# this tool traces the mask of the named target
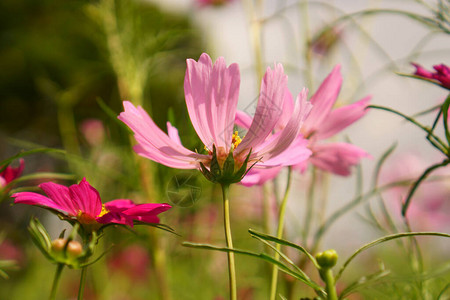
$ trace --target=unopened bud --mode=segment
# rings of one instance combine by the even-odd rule
[[[338,258],[337,252],[333,249],[330,249],[316,254],[316,258],[317,262],[321,268],[328,269],[329,269],[335,266]]]
[[[68,242],[66,250],[66,255],[70,258],[75,258],[79,256],[82,253],[83,249],[82,245],[77,241],[72,240]],[[66,239],[59,238],[55,240],[53,240],[51,245],[51,249],[54,254],[63,255],[63,252],[66,245],[67,241]]]

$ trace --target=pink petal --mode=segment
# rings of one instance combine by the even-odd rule
[[[295,105],[293,97],[288,88],[286,86],[285,97],[283,104],[282,112],[280,117],[275,127],[275,130],[280,130],[284,128],[286,126],[290,119],[294,110]]]
[[[322,83],[316,92],[312,97],[310,101],[313,107],[309,116],[305,122],[303,126],[302,130],[307,136],[319,128],[321,124],[325,121],[333,106],[338,96],[341,87],[342,81],[342,77],[340,73],[340,65],[337,65]]]
[[[167,125],[167,129],[169,138],[175,142],[180,145],[182,145],[181,140],[179,136],[178,131],[176,127],[172,126],[170,122],[167,122],[166,125]]]
[[[313,155],[310,159],[310,162],[319,168],[338,175],[347,176],[351,174],[351,167],[358,164],[361,158],[370,156],[367,152],[354,145],[346,143],[328,143],[330,144],[316,145],[313,146]]]
[[[261,84],[261,90],[253,121],[246,135],[236,149],[238,155],[241,154],[246,154],[250,148],[254,148],[263,143],[266,138],[272,131],[280,118],[283,106],[283,103],[287,86],[287,77],[284,73],[283,68],[281,64],[276,64],[273,70],[268,67]]]
[[[74,216],[78,215],[79,207],[74,205],[68,187],[58,184],[51,182],[47,182],[39,185],[39,186],[52,200],[57,206],[62,207],[64,211],[66,211],[69,215]]]
[[[125,210],[133,207],[137,205],[131,200],[127,199],[117,199],[115,200],[114,200],[107,202],[104,204],[106,209],[113,212],[121,212]]]
[[[200,138],[207,148],[211,150],[214,144],[217,148],[223,148],[227,154],[231,145],[232,133],[237,105],[240,81],[240,76],[238,64],[231,64],[227,69],[224,57],[219,57],[213,65],[210,57],[204,52],[200,57],[198,62],[191,59],[187,59],[187,67],[184,84],[186,103],[192,124]]]
[[[245,129],[249,129],[251,125],[252,121],[252,117],[243,111],[237,110],[235,119],[235,123],[236,125]]]
[[[120,114],[118,118],[128,126],[134,133],[135,138],[139,144],[134,147],[135,152],[140,155],[170,167],[184,169],[194,169],[198,168],[198,160],[208,159],[209,156],[195,153],[185,148],[173,140],[157,126],[144,110],[140,107],[137,108],[128,101],[123,101],[125,111]]]
[[[102,204],[100,196],[97,190],[88,183],[84,177],[79,184],[75,184],[69,187],[70,195],[74,205],[78,210],[91,216],[95,218],[97,216],[101,213],[102,209]]]
[[[129,225],[127,226],[133,227],[133,219],[130,217],[122,213],[118,212],[111,212],[101,216],[103,217],[95,218],[98,223],[106,224],[111,223]]]
[[[416,69],[416,70],[414,74],[415,75],[426,78],[431,79],[433,79],[433,73],[427,70],[420,65],[415,63],[411,63]]]
[[[275,178],[279,173],[283,167],[281,165],[280,167],[266,168],[263,169],[255,168],[250,169],[246,176],[242,179],[240,183],[245,186],[249,187],[255,185],[262,185],[266,182]]]
[[[168,204],[162,203],[164,204],[156,203],[147,203],[145,204],[139,204],[124,211],[126,214],[134,216],[150,214],[158,214],[168,210],[172,207]]]
[[[157,224],[160,223],[160,218],[155,215],[150,215],[148,216],[140,216],[136,217],[136,220],[147,223]]]
[[[327,118],[320,126],[315,134],[318,139],[325,139],[333,136],[362,117],[367,113],[366,107],[367,107],[371,98],[372,97],[368,96],[359,101],[354,103],[334,110],[329,114]]]
[[[44,196],[43,195],[31,192],[19,192],[21,193],[16,193],[11,196],[15,199],[14,203],[18,203],[32,205],[37,205],[46,207],[67,213],[68,213],[65,207],[61,206],[56,203],[51,199]]]
[[[300,129],[305,118],[311,110],[311,104],[306,100],[307,94],[305,89],[298,95],[295,107],[290,119],[285,128],[272,136],[265,142],[263,147],[256,148],[253,156],[258,157],[262,157],[263,162],[282,154],[284,156],[279,158],[283,161],[293,161],[293,158],[287,154],[283,153],[292,143],[298,136]],[[295,164],[300,161],[296,161],[289,164]],[[306,150],[306,144],[302,147]]]
[[[257,163],[254,168],[266,167],[285,166],[291,166],[300,164],[300,163],[308,160],[312,154],[312,151],[308,147],[308,140],[304,139],[300,134],[290,145],[287,149],[286,149],[279,155],[273,157],[267,160],[263,160]]]

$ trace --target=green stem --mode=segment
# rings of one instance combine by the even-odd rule
[[[82,270],[80,280],[78,295],[77,300],[82,300],[83,298],[84,288],[86,280],[86,277],[87,267],[83,267]]]
[[[64,267],[64,264],[60,263],[57,266],[57,267],[53,282],[51,292],[49,299],[52,300],[54,300],[56,295],[56,292],[61,275],[62,271]]]
[[[402,113],[390,108],[381,106],[373,105],[369,105],[368,108],[371,108],[383,110],[393,113],[402,117],[413,124],[425,131],[427,134],[427,138],[434,147],[441,151],[444,155],[448,156],[448,147],[440,138],[433,134],[433,133],[431,129],[426,127],[418,122],[414,119]]]
[[[288,170],[288,175],[286,188],[285,193],[280,206],[278,222],[277,238],[281,239],[283,236],[284,224],[284,220],[287,203],[288,198],[291,184],[291,175],[292,171],[290,166]],[[278,273],[278,266],[274,265],[272,270],[271,285],[270,296],[270,300],[275,300],[276,296],[277,287]],[[276,246],[277,251],[274,256],[274,260],[278,261],[280,257],[279,252],[281,248],[281,244],[277,243]]]
[[[405,217],[408,208],[413,195],[418,187],[427,177],[430,173],[439,168],[446,166],[446,165],[450,164],[450,159],[446,159],[442,162],[431,166],[427,169],[424,172],[419,178],[413,185],[410,189],[407,196],[402,208],[402,216]]]
[[[314,167],[312,170],[312,174],[311,179],[308,190],[307,200],[306,207],[306,214],[304,218],[303,240],[303,245],[307,245],[308,244],[308,240],[309,233],[311,226],[313,212],[315,188],[316,180],[316,171]]]
[[[326,268],[328,269],[322,269],[319,271],[323,280],[324,280],[325,284],[326,284],[327,300],[336,300],[338,299],[336,290],[335,285],[335,281],[331,268]]]
[[[165,253],[163,250],[163,241],[157,232],[151,228],[150,237],[151,250],[152,260],[154,267],[155,278],[152,280],[155,280],[158,287],[160,298],[162,300],[169,300],[172,298],[169,286],[166,267],[167,267],[167,261]]]
[[[311,41],[310,28],[309,24],[308,1],[299,2],[303,23],[303,33],[305,41],[304,58],[305,56],[305,73],[306,85],[311,91],[313,88],[312,58]]]
[[[229,185],[225,184],[222,184],[223,203],[224,219],[224,224],[226,243],[228,248],[233,249],[232,236],[230,222],[230,218],[229,195]],[[235,265],[234,252],[227,252],[228,258],[229,279],[230,295],[230,300],[237,300],[236,276]]]

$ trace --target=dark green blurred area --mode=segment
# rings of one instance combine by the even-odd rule
[[[141,87],[145,106],[158,113],[153,115],[156,122],[164,129],[169,107],[173,108],[176,115],[185,118],[186,112],[184,105],[183,82],[186,58],[199,56],[201,50],[198,36],[187,18],[165,14],[147,3],[130,1],[107,1],[111,11],[104,11],[104,3],[90,1],[38,1],[24,0],[13,1],[7,0],[0,3],[0,104],[0,130],[3,134],[49,146],[60,146],[57,117],[58,108],[72,108],[76,124],[87,118],[106,118],[96,101],[100,98],[115,111],[121,112],[121,100],[126,99],[135,101],[127,91],[127,78],[123,78],[112,58],[122,54],[124,63],[131,57],[137,68],[145,64],[145,77]],[[119,37],[118,44],[124,53],[116,53],[109,43],[108,31],[115,30]],[[118,27],[111,29],[106,27],[106,18],[114,18]],[[2,142],[0,149],[0,156],[4,156]]]

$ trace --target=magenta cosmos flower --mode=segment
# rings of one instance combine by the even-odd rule
[[[22,174],[24,167],[24,160],[20,158],[20,164],[19,166],[15,168],[10,166],[8,166],[1,172],[0,173],[0,190],[3,188],[12,181],[17,178]],[[1,167],[0,170],[2,169]]]
[[[242,140],[234,130],[240,81],[240,73],[237,63],[227,67],[224,58],[218,58],[214,64],[208,54],[202,54],[198,62],[188,58],[184,86],[187,109],[193,126],[206,149],[205,154],[193,152],[182,145],[176,128],[167,122],[168,134],[162,131],[142,108],[133,106],[130,102],[124,101],[124,110],[118,118],[131,128],[138,143],[134,148],[135,152],[142,156],[172,168],[187,169],[200,169],[210,181],[228,184],[240,181],[247,170],[251,166],[264,168],[297,164],[306,159],[310,153],[305,144],[298,141],[297,137],[304,119],[311,109],[311,105],[307,102],[305,89],[298,95],[296,103],[292,102],[292,108],[289,112],[283,110],[287,88],[287,78],[280,63],[276,64],[274,69],[268,68],[262,80],[260,93],[254,117],[250,119],[248,130]],[[272,132],[282,120],[284,128],[273,135]]]
[[[169,204],[158,204],[154,203],[142,204],[134,204],[131,200],[125,199],[118,199],[103,204],[98,191],[94,188],[84,178],[81,182],[68,187],[51,182],[42,183],[38,186],[49,196],[47,197],[37,193],[29,192],[22,192],[13,194],[14,202],[18,203],[41,206],[66,215],[71,220],[76,220],[87,230],[98,230],[102,225],[112,223],[133,226],[133,221],[138,221],[148,223],[159,223],[159,219],[157,215],[171,208]]]
[[[445,64],[435,65],[433,67],[435,71],[433,72],[427,70],[420,65],[415,63],[411,63],[416,69],[414,75],[416,75],[425,79],[428,79],[438,84],[447,89],[450,89],[450,68],[446,65]]]
[[[294,165],[294,169],[305,171],[308,165],[311,164],[321,169],[338,175],[347,176],[351,174],[351,167],[359,163],[360,159],[364,157],[369,157],[369,153],[356,146],[345,142],[323,143],[322,141],[334,136],[366,114],[366,110],[370,97],[366,97],[352,104],[335,109],[333,109],[341,88],[342,82],[342,77],[340,71],[340,66],[336,66],[322,83],[310,101],[313,106],[309,115],[304,122],[297,140],[299,143],[307,138],[307,147],[312,151],[312,155],[308,159]],[[243,184],[248,186],[256,184],[262,184],[268,180],[272,179],[279,174],[275,169],[268,172],[264,170],[252,169],[242,181]],[[248,116],[239,111],[237,123],[244,127],[248,126]],[[285,102],[285,111],[291,110],[293,106],[293,100],[291,95],[287,90]],[[280,166],[277,171],[281,170]]]

